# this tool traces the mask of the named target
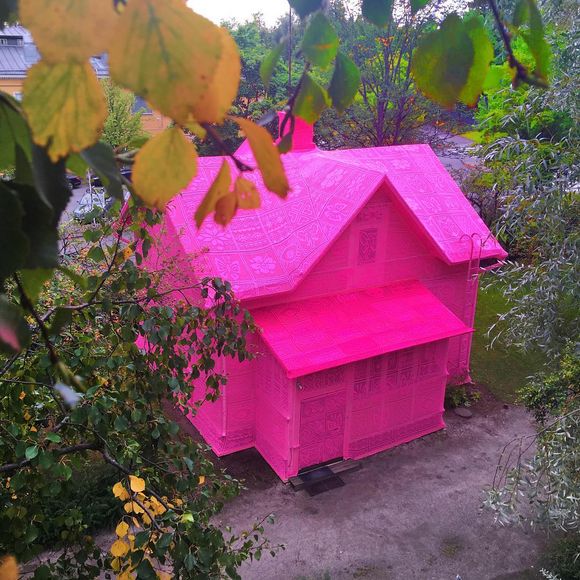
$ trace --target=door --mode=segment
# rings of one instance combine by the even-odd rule
[[[298,469],[301,469],[342,457],[343,453],[345,425],[345,405],[346,401],[345,390],[310,398],[306,398],[301,401],[300,406],[299,451]]]

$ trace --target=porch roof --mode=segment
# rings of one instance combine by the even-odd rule
[[[314,298],[251,310],[255,320],[262,331],[263,339],[285,370],[289,378],[293,378],[375,356],[467,333],[474,330],[466,325],[417,280],[408,280],[377,288],[319,298]]]

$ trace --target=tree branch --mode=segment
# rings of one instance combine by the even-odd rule
[[[89,450],[96,450],[99,448],[98,444],[93,442],[94,443],[82,443],[53,450],[54,455],[61,456],[84,451]],[[23,468],[32,463],[32,459],[26,459],[19,462],[7,464],[0,466],[0,473],[5,473],[15,471]]]

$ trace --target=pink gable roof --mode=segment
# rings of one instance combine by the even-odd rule
[[[494,237],[451,176],[428,145],[406,145],[402,146],[330,151],[333,159],[344,161],[383,173],[393,193],[407,209],[409,214],[431,240],[442,259],[450,264],[460,263],[472,259],[472,235],[475,244],[474,257],[503,259],[508,255]],[[477,248],[482,242],[481,257]]]
[[[438,300],[433,294],[417,281],[411,280],[362,291],[322,298],[313,298],[302,301],[251,310],[256,323],[262,328],[262,336],[286,371],[289,379],[390,352],[467,333],[472,331]]]
[[[385,181],[404,209],[418,225],[442,260],[450,264],[463,262],[478,254],[477,247],[473,253],[470,235],[474,235],[484,242],[481,258],[504,258],[506,254],[468,202],[461,191],[440,163],[430,147],[425,145],[410,145],[367,149],[327,151],[317,149],[296,151],[282,157],[292,190],[285,202],[266,190],[257,171],[246,175],[256,183],[262,195],[262,208],[250,211],[239,211],[227,228],[223,229],[209,215],[198,232],[193,218],[196,209],[212,182],[222,162],[222,157],[199,158],[198,175],[186,189],[171,202],[168,215],[180,236],[184,251],[197,255],[196,266],[201,269],[200,275],[220,276],[230,281],[238,297],[246,299],[290,291],[300,282],[381,185]],[[236,153],[250,165],[255,165],[249,148],[245,142]]]
[[[202,270],[201,274],[222,276],[231,282],[239,299],[253,298],[292,290],[346,227],[383,181],[383,176],[378,172],[332,160],[314,151],[284,156],[284,165],[292,190],[285,202],[266,190],[256,171],[246,176],[256,183],[262,194],[262,207],[258,210],[240,211],[225,229],[215,223],[210,215],[197,233],[193,218],[194,212],[215,176],[222,162],[220,157],[203,158],[199,160],[198,176],[184,192],[172,201],[169,215],[177,230],[182,232],[181,241],[186,252],[199,253],[204,246],[208,251],[196,259],[196,263]]]

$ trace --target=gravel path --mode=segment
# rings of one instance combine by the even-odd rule
[[[481,511],[482,490],[491,480],[501,448],[516,436],[533,433],[533,423],[522,408],[505,406],[486,396],[474,409],[473,419],[463,419],[452,413],[446,412],[446,430],[363,460],[361,470],[342,475],[346,486],[312,497],[281,483],[255,451],[242,452],[220,460],[236,476],[245,478],[248,490],[229,504],[221,515],[220,521],[241,530],[255,519],[269,513],[275,514],[275,524],[265,528],[271,542],[285,544],[287,549],[273,558],[265,554],[261,560],[244,566],[241,577],[245,580],[311,579],[334,580],[357,578],[377,580],[387,579],[456,580],[457,575],[466,580],[539,578],[534,566],[546,540],[541,533],[532,534],[519,528],[503,528],[494,524],[491,514]]]

